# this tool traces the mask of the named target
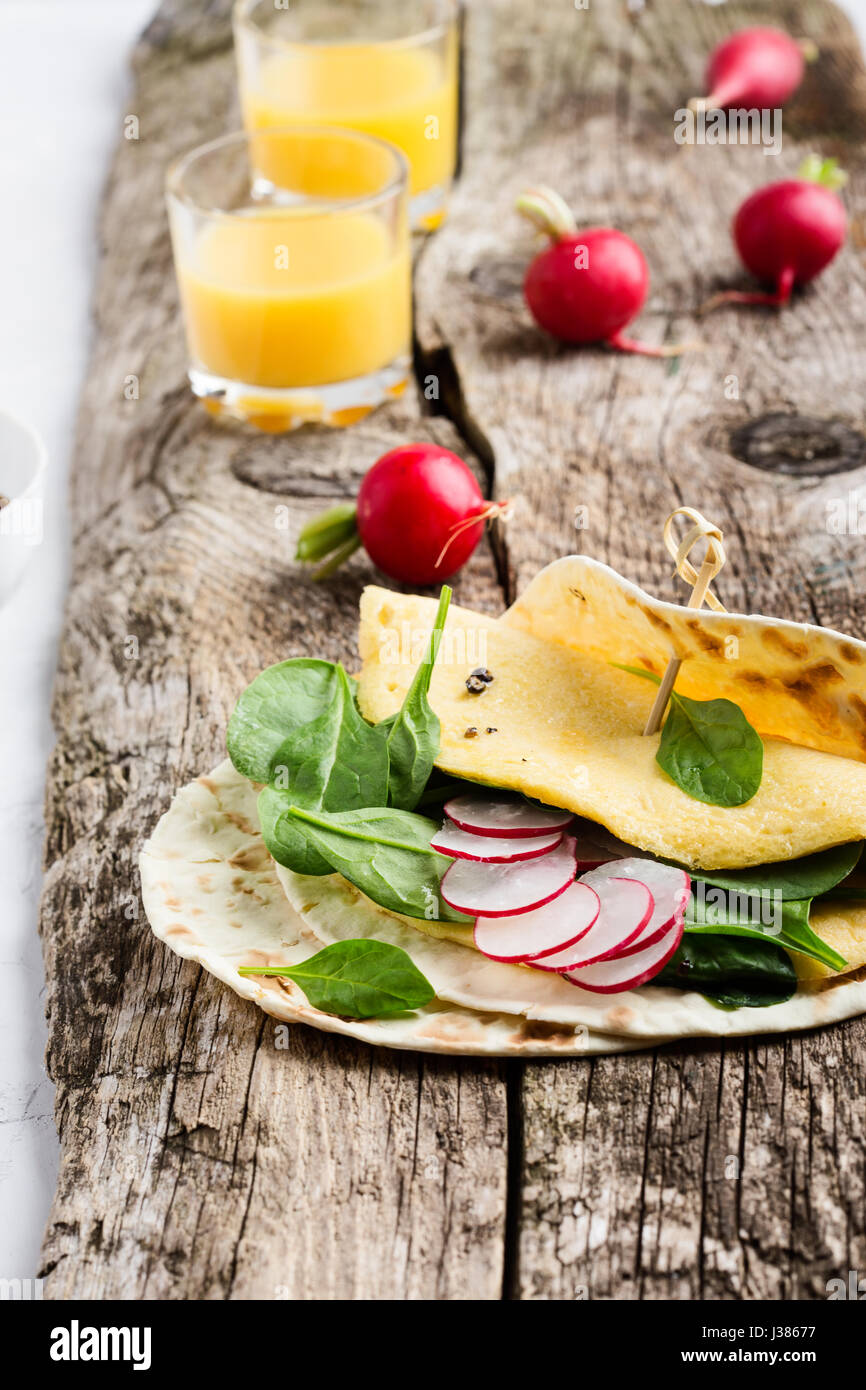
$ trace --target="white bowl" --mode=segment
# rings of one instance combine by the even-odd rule
[[[46,454],[44,445],[34,430],[4,410],[0,410],[0,497],[9,498],[9,504],[0,508],[0,606],[8,599],[17,585],[43,536],[43,497]]]

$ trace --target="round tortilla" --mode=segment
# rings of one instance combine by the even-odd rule
[[[799,1031],[866,1013],[866,972],[803,983],[790,1001],[766,1008],[720,1011],[698,993],[651,987],[606,997],[582,991],[554,975],[490,961],[472,948],[432,936],[369,901],[340,876],[305,878],[275,865],[262,841],[256,813],[257,790],[227,762],[181,789],[141,854],[140,865],[144,906],[155,934],[178,954],[194,961],[274,1017],[392,1047],[444,1053],[539,1057],[617,1053],[689,1036],[729,1036]],[[404,948],[437,992],[437,1000],[425,1008],[393,1019],[355,1021],[324,1014],[309,1005],[299,987],[289,980],[237,975],[239,965],[295,964],[334,941],[369,936]]]
[[[292,965],[314,955],[327,941],[314,926],[311,916],[327,916],[327,910],[301,915],[285,896],[275,864],[262,841],[256,812],[257,790],[227,762],[181,789],[142,851],[139,862],[144,907],[154,934],[179,956],[193,960],[240,995],[280,1021],[299,1023],[387,1047],[460,1055],[543,1057],[609,1054],[636,1050],[664,1040],[599,1034],[581,1023],[535,1018],[518,1011],[466,1007],[442,996],[422,1009],[389,1019],[352,1020],[326,1014],[310,1006],[299,987],[286,978],[242,977],[236,972],[241,965]],[[361,898],[356,931],[351,929],[351,915],[341,917],[341,936],[373,935],[378,910]],[[413,958],[419,964],[414,931],[395,922],[406,934]],[[299,884],[336,885],[337,879],[302,879]],[[382,940],[391,919],[384,915]],[[466,956],[476,954],[446,942]]]

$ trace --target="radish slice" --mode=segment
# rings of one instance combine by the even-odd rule
[[[461,795],[444,803],[444,811],[447,817],[462,829],[479,836],[516,838],[540,836],[564,830],[574,818],[571,812],[536,806],[519,797],[478,792]]]
[[[535,859],[504,864],[487,864],[458,859],[446,870],[441,882],[441,892],[445,901],[457,910],[471,915],[501,917],[526,912],[541,906],[563,893],[575,877],[575,841],[567,835],[558,847]]]
[[[683,869],[638,857],[631,857],[603,865],[582,880],[597,888],[599,882],[611,877],[626,877],[638,880],[648,887],[654,899],[654,907],[651,917],[637,937],[616,954],[631,955],[660,940],[675,921],[684,917],[691,890],[691,878]]]
[[[572,882],[564,892],[542,907],[505,917],[478,917],[475,924],[474,939],[477,949],[491,959],[506,962],[520,962],[557,952],[588,932],[598,915],[600,906],[598,894],[584,883]]]
[[[543,969],[559,972],[580,968],[614,955],[637,938],[651,917],[654,905],[651,890],[643,883],[631,878],[609,877],[591,881],[588,876],[578,881],[593,888],[598,894],[600,901],[599,913],[591,929],[574,945],[531,964]]]
[[[480,836],[464,830],[447,820],[431,841],[431,847],[440,853],[456,859],[464,859],[488,863],[505,863],[536,858],[559,846],[562,840],[562,832],[525,838]]]
[[[646,983],[659,973],[678,948],[683,934],[683,921],[674,921],[662,938],[634,954],[603,960],[571,973],[563,973],[563,978],[576,986],[595,993],[609,994],[635,989]]]

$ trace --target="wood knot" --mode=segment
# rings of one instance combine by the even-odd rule
[[[806,416],[777,412],[769,414],[736,429],[730,434],[729,447],[733,455],[752,466],[793,476],[823,476],[856,469],[866,464],[866,439],[862,432],[837,419],[822,420]]]

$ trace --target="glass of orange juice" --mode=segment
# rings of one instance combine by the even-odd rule
[[[268,429],[283,430],[308,421],[348,424],[403,388],[409,373],[411,338],[411,281],[406,162],[397,148],[367,135],[344,129],[297,127],[285,130],[234,133],[194,150],[169,169],[167,198],[175,264],[191,362],[189,376],[193,391],[217,414],[226,413]]]
[[[307,123],[349,127],[389,141],[402,149],[410,165],[411,225],[430,229],[441,220],[455,169],[457,145],[458,71],[458,0],[292,0],[237,0],[234,12],[235,41],[244,124],[248,130]]]

